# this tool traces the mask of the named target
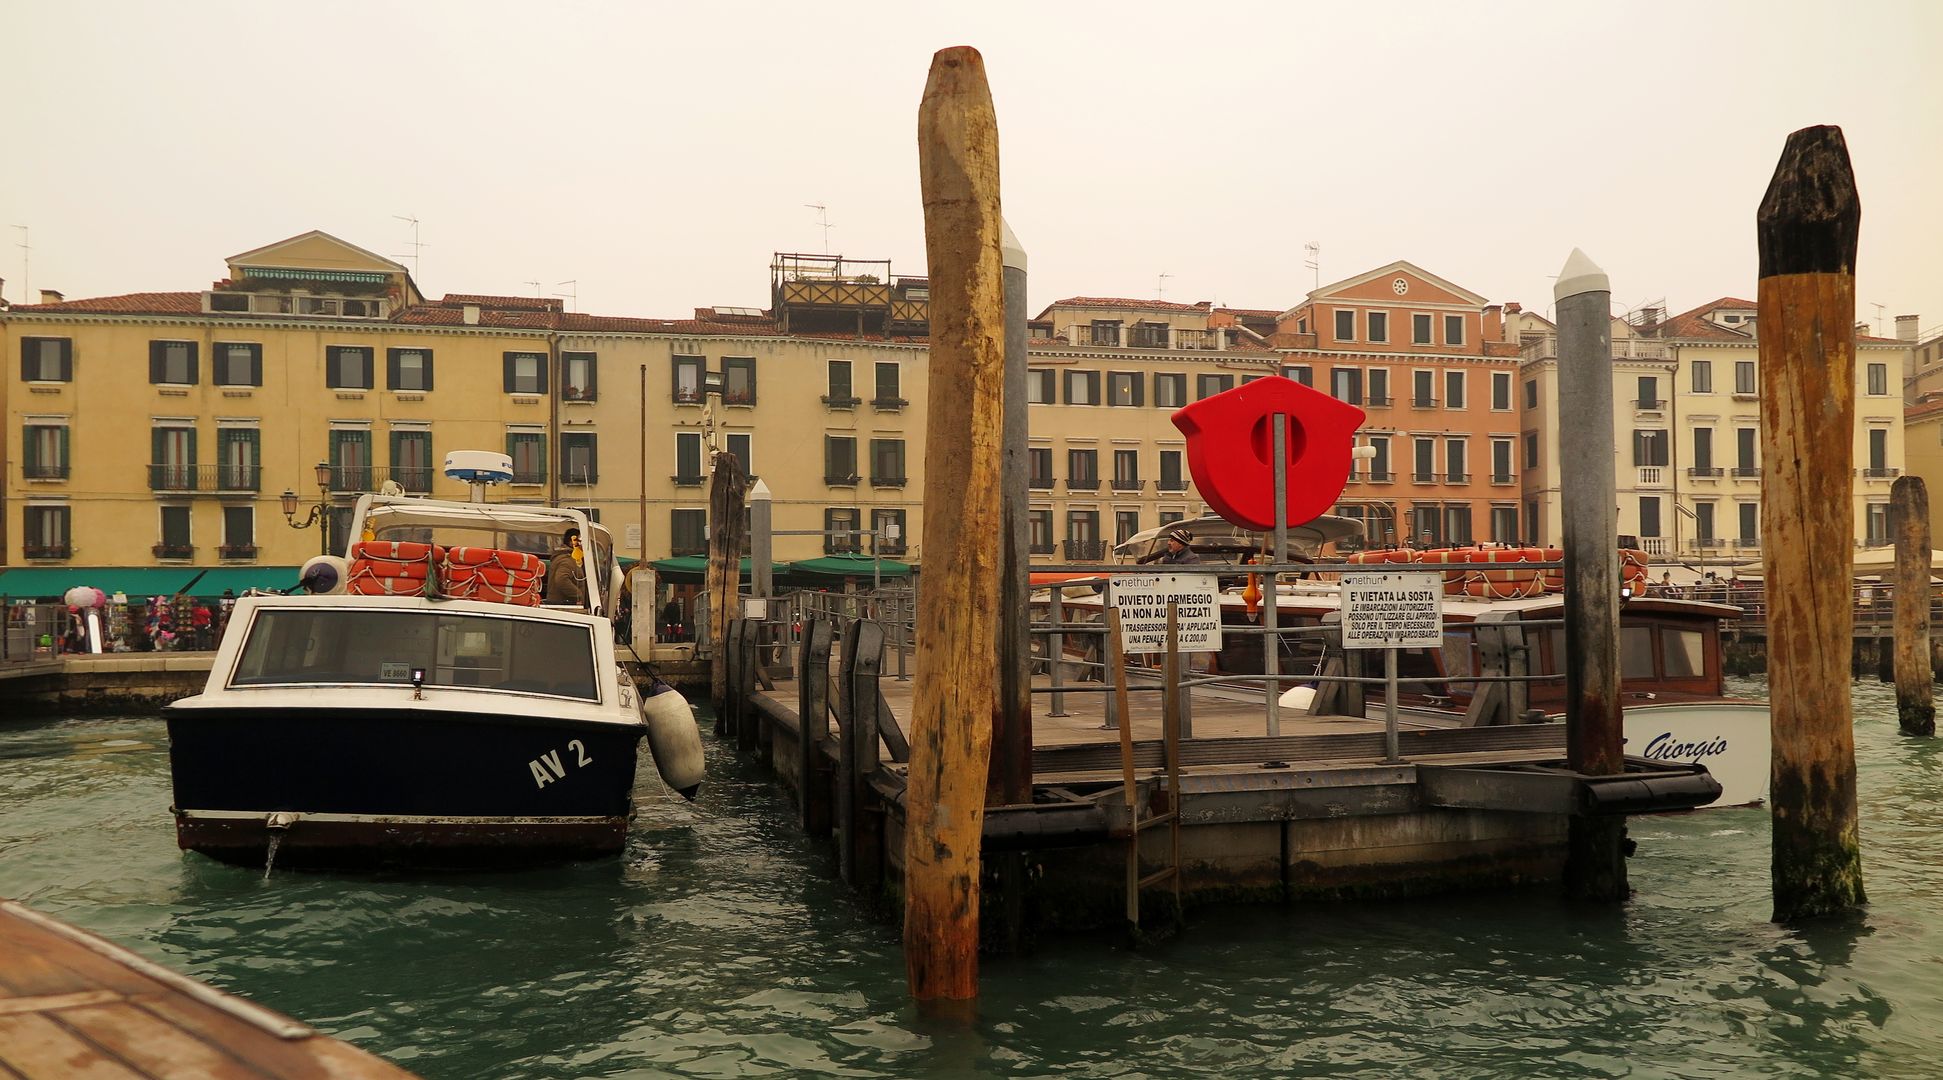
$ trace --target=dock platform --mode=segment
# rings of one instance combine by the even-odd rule
[[[145,1078],[324,1078],[328,1080],[412,1080],[412,1074],[281,1014],[191,980],[93,935],[11,901],[0,901],[0,1076],[55,1080],[141,1080]]]

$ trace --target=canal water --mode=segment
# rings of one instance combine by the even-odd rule
[[[1184,936],[1136,953],[1100,940],[1043,943],[1028,957],[988,961],[979,1022],[968,1030],[937,1030],[905,1004],[897,928],[875,921],[836,883],[829,853],[795,834],[788,805],[758,773],[710,740],[712,782],[694,806],[661,792],[646,768],[640,819],[624,859],[518,874],[338,875],[231,868],[176,850],[170,824],[165,728],[156,716],[66,720],[0,727],[0,890],[207,981],[299,1017],[430,1078],[837,1075],[853,1077],[1270,1075],[1498,1077],[1938,1076],[1943,1061],[1943,744],[1898,737],[1889,688],[1866,682],[1854,690],[1869,909],[1857,917],[1790,931],[1768,923],[1766,812],[1735,809],[1634,820],[1636,899],[1622,908],[1573,908],[1545,889],[1393,903],[1195,911]]]

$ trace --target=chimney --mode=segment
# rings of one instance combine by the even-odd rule
[[[1918,324],[1920,316],[1913,314],[1895,316],[1896,338],[1901,341],[1914,342],[1918,339],[1919,329]]]
[[[1662,318],[1662,309],[1656,306],[1649,306],[1639,309],[1639,326],[1650,326],[1659,323]]]
[[[1855,323],[1855,333],[1859,336],[1872,336],[1872,329],[1870,325],[1867,321],[1859,321]]]
[[[465,304],[462,308],[462,317],[464,325],[478,325],[480,321],[481,309],[480,305],[474,304]]]
[[[1502,341],[1504,336],[1503,307],[1497,304],[1492,304],[1484,307],[1482,315],[1482,336],[1484,341]]]
[[[1506,303],[1503,308],[1505,314],[1518,314],[1522,313],[1522,303],[1513,301]]]
[[[53,304],[62,302],[65,296],[60,291],[49,289],[39,290],[40,296],[39,302],[43,304]]]

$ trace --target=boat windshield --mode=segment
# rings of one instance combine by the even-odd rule
[[[423,686],[470,688],[599,701],[593,636],[586,625],[475,614],[377,609],[261,609],[252,621],[230,687],[322,684],[411,685],[414,670],[423,671]]]

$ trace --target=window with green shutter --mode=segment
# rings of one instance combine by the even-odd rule
[[[30,423],[24,426],[23,453],[23,476],[29,480],[61,480],[69,477],[69,457],[68,450],[69,428],[64,424]]]
[[[255,427],[219,427],[218,434],[218,451],[217,482],[219,490],[232,491],[257,491],[260,487],[260,465],[259,432]]]
[[[432,483],[433,471],[431,431],[423,429],[401,429],[390,432],[390,479],[398,483],[407,493],[430,493]]]
[[[507,455],[512,458],[514,475],[512,482],[516,484],[540,484],[545,482],[546,462],[546,447],[543,434],[538,431],[514,431],[507,434]]]
[[[368,429],[353,429],[341,428],[330,431],[331,490],[342,492],[366,492],[372,489],[370,433]]]

